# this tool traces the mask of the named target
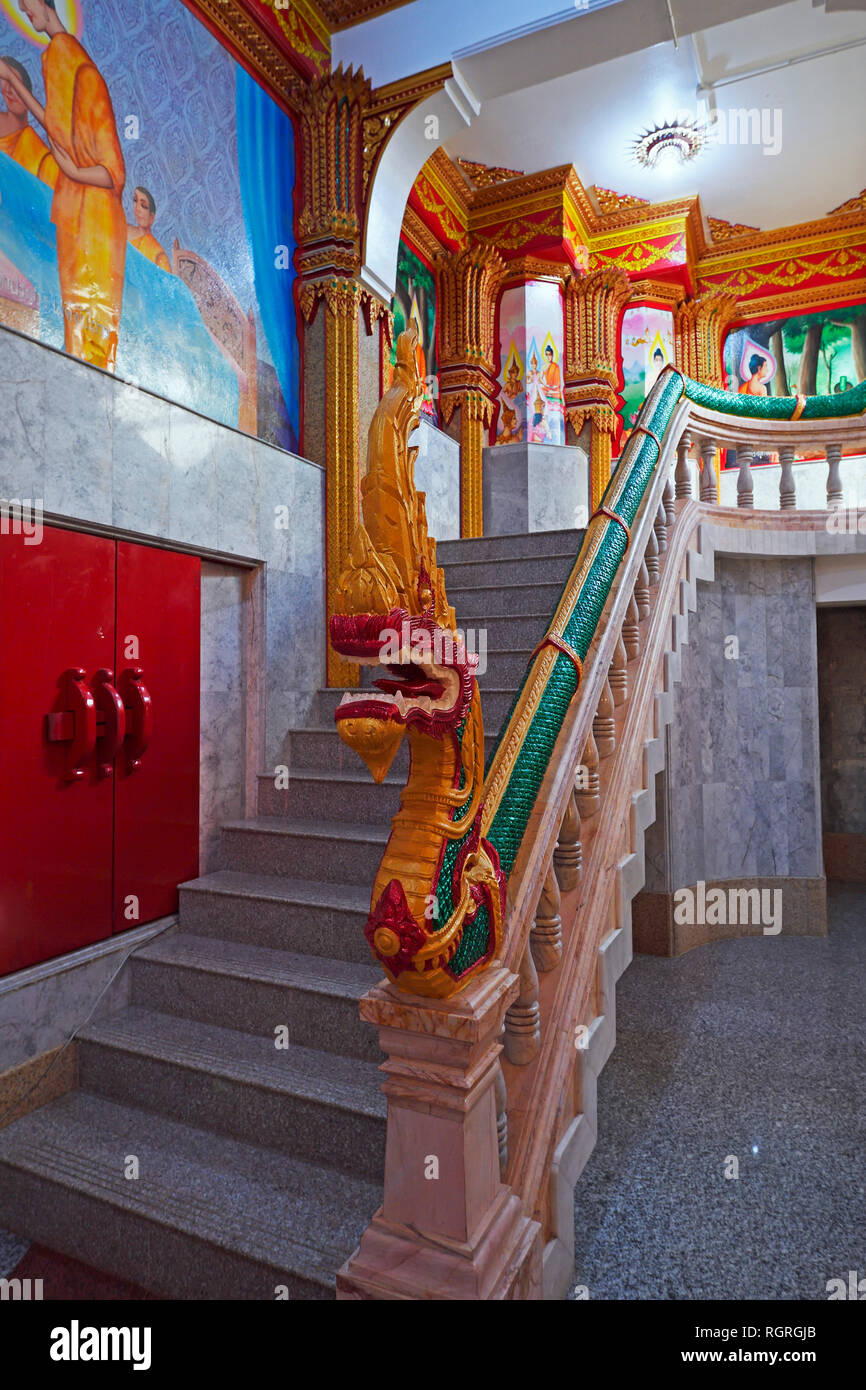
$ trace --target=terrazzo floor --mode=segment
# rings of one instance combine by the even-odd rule
[[[770,937],[713,943],[674,960],[637,955],[617,986],[617,1045],[598,1081],[598,1143],[575,1190],[576,1267],[571,1299],[827,1299],[827,1281],[866,1270],[866,885],[832,884],[829,889],[830,934],[823,938]],[[730,1158],[738,1159],[738,1178],[725,1178]]]

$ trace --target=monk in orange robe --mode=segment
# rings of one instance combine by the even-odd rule
[[[546,386],[546,393],[548,400],[558,405],[564,406],[564,398],[562,387],[561,371],[559,365],[555,362],[553,348],[548,345],[545,349],[546,365],[544,375]]]
[[[139,186],[134,189],[133,210],[136,225],[128,224],[127,229],[129,243],[165,272],[172,273],[168,256],[161,245],[151,231],[156,212],[156,204],[152,194],[145,187]]]
[[[56,162],[48,147],[29,123],[27,107],[8,79],[1,79],[0,89],[7,110],[0,114],[0,150],[51,187],[55,186],[59,170]],[[23,65],[11,56],[5,56],[2,61],[12,68],[28,91],[32,93],[32,85],[29,75]]]
[[[126,175],[111,99],[104,80],[81,43],[66,31],[51,0],[19,0],[20,7],[36,32],[50,36],[42,61],[46,100],[44,108],[28,91],[12,68],[0,61],[0,78],[7,78],[47,133],[49,144],[59,168],[50,215],[57,229],[58,266],[67,352],[112,372],[115,366],[127,243],[126,219],[121,201]]]

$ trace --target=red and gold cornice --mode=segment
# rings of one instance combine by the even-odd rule
[[[286,107],[285,91],[299,78],[307,80],[323,75],[330,68],[330,38],[317,27],[312,10],[305,0],[294,0],[290,8],[284,11],[276,11],[264,0],[183,0],[186,5],[252,75],[256,77],[280,105]]]
[[[682,287],[674,281],[647,279],[632,281],[631,287],[630,304],[657,303],[668,307],[673,311],[679,305],[683,296]]]
[[[332,33],[358,24],[411,2],[411,0],[312,0],[311,7],[317,11],[328,30]]]
[[[453,251],[476,237],[493,243],[509,266],[533,257],[539,268],[543,261],[584,272],[609,265],[622,267],[635,283],[649,278],[669,285],[668,293],[654,295],[675,307],[680,300],[713,292],[735,296],[737,318],[766,316],[789,304],[803,310],[862,296],[866,272],[866,215],[861,194],[827,217],[791,227],[763,231],[713,219],[708,233],[697,195],[650,205],[625,195],[611,194],[601,212],[571,165],[558,167],[472,190],[441,148],[420,173],[409,206],[439,246]]]

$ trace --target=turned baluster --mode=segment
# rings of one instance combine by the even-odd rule
[[[692,444],[691,432],[687,431],[681,436],[677,449],[677,459],[675,473],[675,495],[677,499],[684,498],[691,498],[692,492],[691,469],[689,459],[689,454]]]
[[[617,641],[609,670],[608,677],[613,697],[614,705],[618,707],[628,699],[628,674],[627,667],[628,659],[622,633]]]
[[[832,509],[842,506],[844,500],[840,469],[841,454],[842,452],[841,445],[835,444],[825,446],[825,452],[828,465],[827,492],[827,508]]]
[[[672,526],[676,519],[675,499],[674,486],[672,474],[668,472],[663,494],[663,501],[666,517],[666,522],[668,527]]]
[[[597,814],[601,806],[599,771],[599,756],[597,746],[591,730],[584,749],[582,762],[576,773],[576,801],[581,819],[585,821]]]
[[[582,865],[582,849],[580,839],[580,818],[573,792],[569,797],[553,856],[553,868],[561,892],[569,892],[576,884],[580,876]]]
[[[715,457],[717,450],[715,440],[709,437],[702,437],[700,443],[701,468],[700,485],[700,501],[705,502],[718,502],[718,482],[715,470]]]
[[[504,1177],[508,1162],[507,1088],[501,1064],[497,1061],[494,1082],[494,1096],[495,1094],[497,1136],[500,1176]]]
[[[649,576],[645,558],[641,563],[634,589],[634,596],[640,622],[648,617],[651,609],[649,586]]]
[[[655,531],[651,527],[645,553],[645,562],[650,586],[654,587],[658,584],[659,576],[659,547]]]
[[[737,505],[741,508],[754,508],[754,498],[753,477],[751,468],[754,451],[750,445],[738,446],[737,457],[739,468],[737,483]]]
[[[562,925],[560,911],[560,889],[557,871],[552,864],[548,871],[540,897],[534,924],[530,933],[530,945],[535,966],[542,973],[550,971],[558,965],[562,956]]]
[[[796,484],[793,469],[795,450],[793,446],[785,446],[780,451],[781,470],[780,479],[780,509],[786,509],[796,508]]]
[[[615,750],[616,744],[614,710],[615,708],[609,682],[606,678],[602,690],[593,724],[593,733],[597,746],[599,759],[605,759],[611,756]]]
[[[622,636],[628,660],[633,660],[640,656],[640,630],[639,625],[640,619],[634,593],[632,593],[627,608],[622,630]]]
[[[667,548],[667,515],[663,499],[659,505],[658,511],[653,524],[653,528],[659,553],[663,553]]]
[[[540,1011],[538,1001],[538,982],[536,968],[528,942],[520,964],[519,975],[520,988],[517,999],[506,1012],[504,1039],[506,1056],[514,1065],[526,1065],[536,1056],[540,1045]]]

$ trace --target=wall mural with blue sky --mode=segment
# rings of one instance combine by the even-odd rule
[[[295,451],[298,445],[298,348],[293,297],[293,236],[294,139],[291,121],[178,0],[58,0],[0,0],[0,321],[216,420]]]

